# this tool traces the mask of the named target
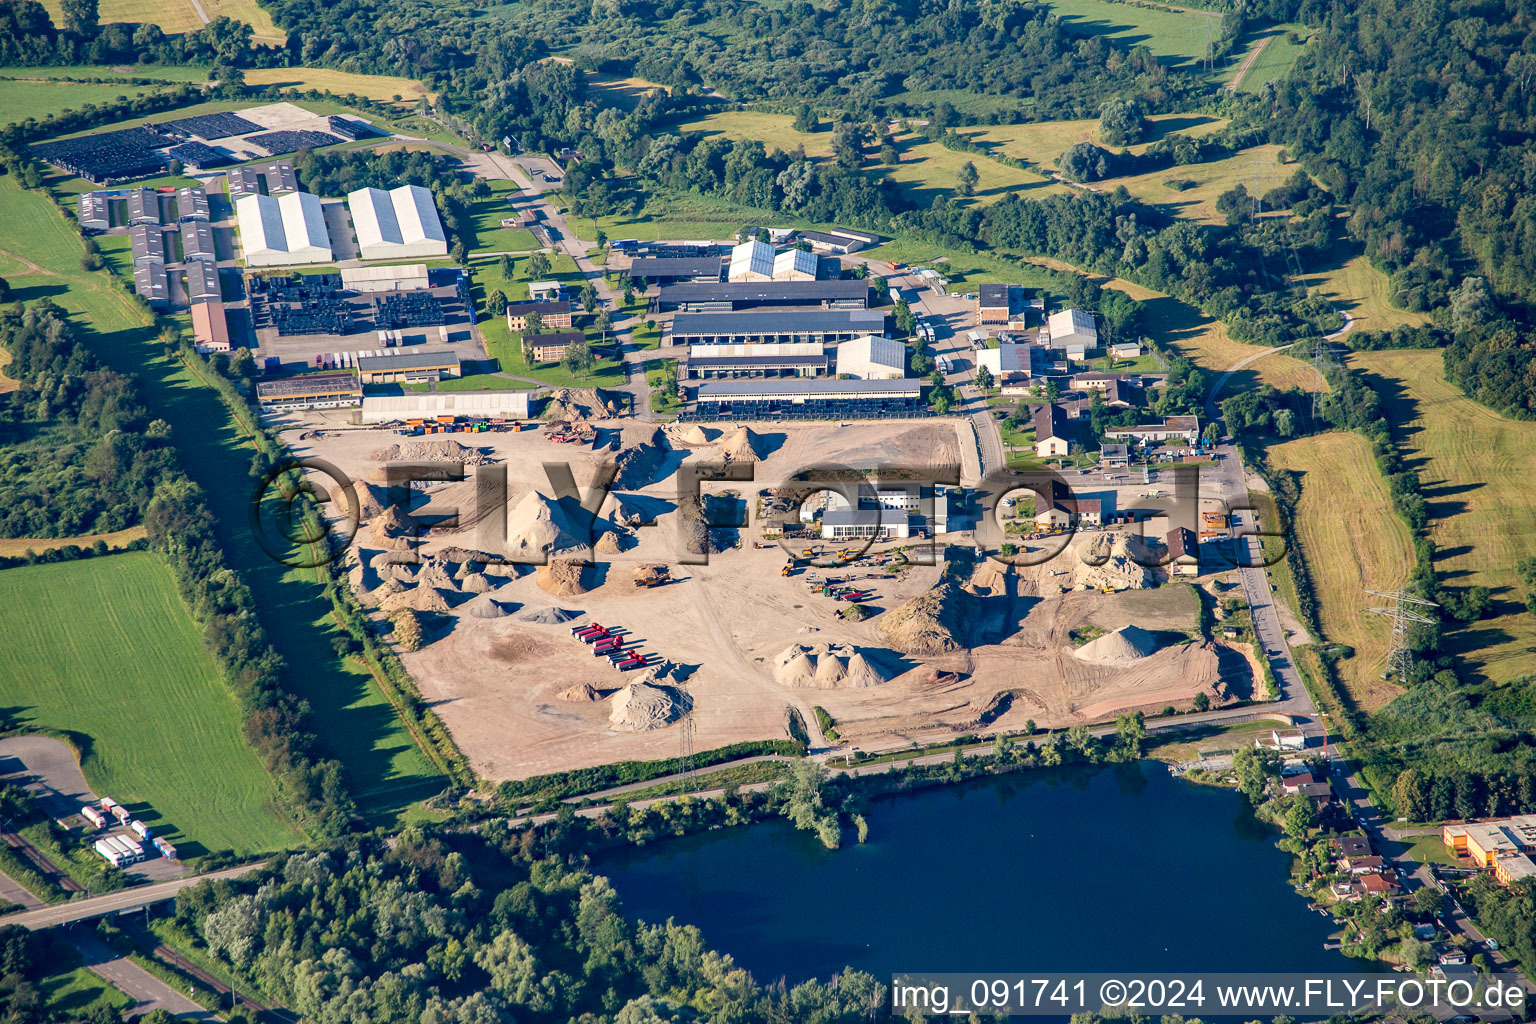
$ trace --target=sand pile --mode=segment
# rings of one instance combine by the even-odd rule
[[[371,521],[372,540],[373,545],[388,550],[403,550],[408,549],[419,532],[419,528],[398,505],[393,504],[381,510]]]
[[[691,702],[686,694],[676,688],[643,682],[634,682],[625,686],[613,696],[609,722],[617,729],[639,732],[663,727],[679,718],[691,708]]]
[[[620,535],[612,531],[607,531],[601,535],[594,548],[597,553],[604,554],[616,554],[622,551]]]
[[[698,424],[693,424],[683,427],[674,427],[669,434],[674,442],[689,446],[701,446],[708,445],[710,441],[704,430]]]
[[[420,586],[451,591],[458,590],[458,584],[439,563],[429,561],[423,565],[416,578],[416,582]]]
[[[848,644],[820,642],[812,645],[792,644],[773,658],[772,671],[775,681],[793,688],[861,688],[879,685],[886,681],[886,676],[877,669],[855,648]]]
[[[567,559],[555,559],[539,568],[536,574],[537,585],[546,592],[554,596],[571,596],[586,593],[588,588],[583,566]]]
[[[454,574],[455,579],[462,581],[474,574],[482,572],[483,567],[473,560],[463,560]]]
[[[493,583],[482,573],[472,573],[460,580],[460,586],[462,590],[469,593],[484,594],[494,589]]]
[[[416,554],[385,550],[372,556],[367,563],[370,567],[378,571],[389,565],[400,565],[408,567],[414,572],[421,559]]]
[[[541,555],[546,556],[573,549],[586,547],[589,542],[575,526],[560,503],[534,490],[525,496],[507,515],[507,553],[515,560],[531,560]]]
[[[984,597],[991,596],[1001,596],[1006,594],[1005,570],[1007,566],[987,557],[979,564],[964,589],[969,593]]]
[[[878,669],[860,653],[856,652],[848,661],[843,686],[853,688],[863,688],[881,685],[888,681],[888,677]]]
[[[652,483],[666,463],[668,450],[664,436],[659,429],[652,428],[647,431],[637,431],[627,428],[621,434],[621,448],[614,461],[616,471],[614,486],[625,489],[640,488]]]
[[[399,580],[391,578],[385,578],[378,586],[367,592],[368,599],[375,602],[381,602],[389,596],[403,592],[408,589],[407,585]]]
[[[654,522],[654,517],[648,514],[638,507],[627,503],[621,500],[617,500],[610,518],[616,524],[632,528],[648,525]]]
[[[717,442],[727,461],[757,461],[762,458],[760,438],[747,427],[739,427],[719,437]]]
[[[369,458],[379,462],[408,461],[461,462],[468,465],[480,465],[489,464],[498,460],[481,449],[464,445],[453,439],[444,438],[431,440],[412,440],[402,444],[391,444],[375,451]]]
[[[1152,634],[1133,625],[1128,625],[1093,640],[1074,651],[1074,656],[1080,660],[1097,664],[1130,665],[1157,652],[1158,644]]]
[[[576,421],[605,417],[610,411],[611,403],[605,401],[598,389],[577,389],[563,388],[552,392],[542,414],[546,419]]]
[[[1150,568],[1137,562],[1132,556],[1131,545],[1132,539],[1124,534],[1117,533],[1110,536],[1100,534],[1092,536],[1082,557],[1072,559],[1074,564],[1073,585],[1079,588],[1100,589],[1107,587],[1113,590],[1144,589],[1156,585],[1156,577]],[[1081,558],[1086,557],[1096,562],[1103,561],[1101,565],[1087,565]],[[1144,556],[1142,561],[1152,561]]]
[[[966,645],[963,641],[971,596],[946,579],[929,591],[910,600],[887,613],[877,627],[882,638],[892,647],[905,653],[921,656],[934,656],[962,649]]]
[[[824,654],[817,659],[814,681],[815,688],[828,689],[836,687],[846,679],[846,673],[843,664],[839,658],[831,654]]]
[[[395,580],[405,583],[414,583],[416,579],[416,571],[414,566],[406,563],[387,563],[375,570],[381,580]]]
[[[444,592],[431,587],[419,586],[389,595],[378,605],[384,612],[392,612],[403,608],[407,608],[425,612],[447,612],[451,607]]]
[[[603,691],[599,690],[593,683],[582,683],[561,692],[558,696],[562,700],[573,702],[591,703],[601,699]]]
[[[776,665],[774,673],[775,679],[782,684],[794,688],[810,688],[815,686],[815,661],[802,651],[797,653],[781,665]]]
[[[519,621],[541,624],[559,624],[568,622],[580,617],[582,612],[554,607],[550,607],[531,611],[521,616]]]
[[[510,610],[507,605],[494,599],[488,594],[481,594],[464,605],[462,610],[467,614],[474,617],[484,619],[495,619],[507,616]]]

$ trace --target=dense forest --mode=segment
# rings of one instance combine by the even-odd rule
[[[1453,4],[1438,0],[1401,4],[1377,2],[1332,6],[1320,32],[1273,94],[1274,139],[1287,145],[1350,209],[1349,232],[1364,244],[1371,258],[1391,274],[1394,300],[1412,309],[1436,311],[1456,335],[1446,354],[1447,376],[1480,401],[1515,415],[1536,416],[1536,348],[1529,319],[1536,304],[1536,8],[1532,0],[1498,0]]]

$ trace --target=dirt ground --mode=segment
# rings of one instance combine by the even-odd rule
[[[975,594],[977,613],[969,650],[938,658],[916,659],[886,648],[877,629],[884,613],[930,590],[940,579],[940,567],[916,565],[893,577],[873,565],[811,570],[869,587],[872,618],[850,623],[837,615],[849,605],[819,594],[800,573],[784,578],[785,551],[777,545],[756,549],[754,531],[742,530],[742,547],[710,555],[706,565],[680,559],[677,466],[718,460],[718,448],[677,448],[656,458],[650,482],[612,494],[599,506],[602,529],[619,506],[655,518],[655,525],[633,528],[622,553],[600,555],[587,593],[557,598],[544,591],[529,567],[487,569],[506,617],[481,619],[456,611],[473,596],[448,593],[455,613],[427,615],[430,643],[403,660],[480,775],[494,781],[629,759],[675,758],[683,750],[685,730],[673,726],[645,732],[616,731],[609,721],[610,702],[567,700],[560,695],[585,683],[609,694],[640,674],[619,672],[571,635],[568,625],[527,623],[520,616],[557,605],[623,631],[645,653],[678,667],[674,682],[693,700],[694,750],[788,735],[788,710],[795,707],[814,732],[816,705],[833,716],[844,741],[870,749],[953,728],[1063,725],[1112,717],[1117,710],[1187,704],[1198,691],[1220,696],[1225,678],[1233,689],[1248,692],[1246,661],[1230,649],[1177,641],[1196,626],[1196,606],[1184,586],[1108,594],[1095,590],[1042,596],[1012,572],[996,572]],[[959,462],[956,423],[940,422],[786,425],[762,434],[763,455],[752,481],[705,484],[706,493],[733,489],[748,499],[808,465]],[[515,507],[532,489],[553,497],[543,463],[567,462],[582,497],[611,451],[554,444],[536,432],[445,436],[482,449],[507,478],[507,504]],[[868,688],[792,688],[775,681],[771,663],[790,644],[852,644],[888,682]],[[356,480],[378,479],[381,465],[369,455],[403,439],[383,430],[326,428],[315,437],[313,422],[284,434],[297,455],[324,458]],[[1129,666],[1079,662],[1069,630],[1086,625],[1109,631],[1131,623],[1163,633],[1164,648]],[[461,529],[427,535],[421,550],[486,549],[476,518],[475,482],[424,485],[415,512],[461,509]],[[647,590],[632,585],[633,569],[644,562],[669,564],[674,582]],[[366,526],[358,532],[355,555],[367,563],[384,548]],[[599,445],[618,436],[599,427]],[[968,532],[947,539],[970,546]],[[362,487],[382,500],[382,487]]]

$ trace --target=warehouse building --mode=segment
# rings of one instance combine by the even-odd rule
[[[418,418],[433,418],[444,415],[475,419],[528,419],[531,414],[531,400],[529,390],[509,391],[436,392],[391,396],[366,397],[362,399],[361,421],[366,424],[395,422]]]
[[[404,265],[342,268],[340,272],[343,289],[360,293],[427,290],[430,286],[429,270],[425,264],[408,264]]]
[[[357,238],[361,258],[366,260],[441,257],[448,255],[448,243],[430,191],[419,185],[407,184],[388,191],[370,187],[357,190],[346,196]]]
[[[727,280],[733,282],[757,282],[773,280],[775,267],[775,249],[767,243],[751,239],[732,248],[727,273]]]
[[[267,195],[246,195],[235,202],[236,211],[246,264],[251,267],[333,262],[332,249],[319,198],[309,193],[291,192],[278,197]]]
[[[997,283],[984,283],[979,286],[977,304],[978,323],[983,325],[994,324],[1007,324],[1012,320],[1014,312],[1017,307],[1021,291],[1017,286]]]
[[[1067,351],[1070,357],[1072,352],[1077,352],[1079,360],[1085,350],[1098,347],[1098,336],[1095,320],[1091,313],[1075,309],[1066,309],[1053,314],[1048,319],[1049,346],[1052,350]]]
[[[169,289],[168,276],[163,264],[147,262],[136,266],[134,270],[135,290],[141,296],[155,309],[163,308],[169,304]]]
[[[903,378],[906,374],[906,346],[901,342],[872,335],[840,343],[836,350],[837,376],[865,380],[886,380]]]
[[[213,230],[207,220],[188,220],[181,223],[180,230],[183,260],[188,260],[217,261],[217,255]]]
[[[461,375],[459,356],[449,350],[392,353],[379,356],[366,356],[358,359],[359,380],[364,384],[432,382],[445,378],[453,378]]]
[[[818,278],[821,260],[814,252],[792,249],[779,253],[773,260],[772,278],[777,281],[813,281]]]
[[[228,188],[231,201],[236,202],[245,196],[268,195],[275,196],[298,191],[298,179],[293,166],[285,161],[277,161],[269,164],[232,168],[227,175]]]
[[[691,381],[726,379],[792,377],[826,377],[829,361],[818,346],[803,346],[813,351],[790,354],[768,354],[760,350],[780,348],[801,348],[802,346],[780,346],[760,345],[746,347],[754,351],[736,355],[718,355],[713,347],[696,346],[692,351],[708,353],[703,355],[690,354],[679,361],[678,375],[680,380]]]
[[[1029,378],[1031,374],[1030,346],[1004,343],[994,349],[990,348],[976,351],[977,366],[986,368],[999,385]]]
[[[585,334],[581,331],[567,331],[524,336],[523,342],[531,351],[535,362],[557,362],[564,357],[567,348],[574,344],[585,340]]]
[[[926,417],[932,413],[922,396],[923,382],[917,379],[884,380],[787,379],[709,382],[699,386],[694,407],[679,416],[682,421],[713,420],[758,420],[873,419]]]
[[[224,304],[216,300],[193,305],[191,311],[194,344],[197,350],[202,353],[229,352],[232,347],[227,321]]]
[[[885,332],[885,314],[879,310],[853,310],[849,311],[796,311],[741,313],[679,313],[673,318],[669,337],[671,345],[724,345],[814,343],[821,345],[834,344],[869,335],[883,336]]]
[[[839,255],[845,255],[879,242],[878,236],[844,229],[835,229],[831,232],[809,231],[797,231],[796,237],[809,243],[816,251]]]
[[[779,281],[706,283],[683,283],[661,287],[656,302],[659,311],[720,312],[757,307],[810,306],[837,309],[867,309],[869,293],[867,281],[855,280]]]
[[[78,220],[81,227],[87,230],[105,231],[110,229],[111,225],[110,209],[111,193],[98,191],[81,193],[78,202]]]
[[[542,328],[560,328],[569,329],[572,325],[572,307],[569,301],[545,302],[528,301],[508,304],[506,313],[509,329],[518,332],[527,331],[527,318],[533,314],[538,314],[542,323]]]
[[[664,285],[680,282],[719,282],[721,278],[722,262],[717,256],[703,257],[645,257],[634,259],[627,274],[631,280],[643,279],[648,284]]]
[[[178,218],[182,220],[195,219],[208,220],[210,216],[209,201],[205,190],[200,186],[178,188],[175,195]]]
[[[358,405],[362,400],[362,388],[356,376],[350,373],[325,373],[304,375],[273,381],[263,381],[256,383],[259,408],[278,410],[346,407]]]
[[[217,265],[213,261],[198,260],[186,264],[184,268],[186,276],[186,285],[189,301],[193,304],[222,300],[222,289]]]
[[[129,229],[132,258],[135,265],[150,262],[164,264],[166,256],[164,233],[159,225],[136,224]]]
[[[126,191],[128,225],[150,224],[159,225],[162,221],[158,192],[148,188],[136,188]]]

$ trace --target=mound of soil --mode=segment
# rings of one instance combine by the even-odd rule
[[[507,552],[517,560],[534,560],[538,555],[551,556],[563,551],[586,547],[589,542],[570,520],[564,508],[556,501],[534,490],[525,496],[508,514],[507,527]]]
[[[814,684],[817,688],[828,689],[836,687],[846,679],[846,671],[840,659],[833,654],[825,654],[817,658]]]
[[[460,586],[462,590],[469,593],[484,594],[494,589],[493,583],[482,573],[471,573],[460,580]]]
[[[537,585],[546,592],[554,596],[573,596],[586,593],[589,589],[584,566],[565,559],[555,559],[539,568],[536,574]]]
[[[718,438],[717,442],[724,456],[727,461],[757,461],[762,458],[760,438],[747,427],[739,427]]]
[[[617,410],[612,403],[604,399],[599,389],[578,389],[564,388],[552,392],[542,414],[546,419],[574,421],[602,418]]]
[[[848,662],[844,679],[842,683],[843,687],[858,688],[877,686],[888,681],[888,677],[864,657],[862,653],[855,652]]]
[[[1097,664],[1128,665],[1147,657],[1156,652],[1158,646],[1152,634],[1133,625],[1128,625],[1097,638],[1074,651],[1074,656],[1080,660]]]
[[[690,446],[703,446],[712,443],[703,428],[696,424],[691,424],[686,426],[674,428],[670,436],[675,442]]]
[[[559,624],[568,622],[580,617],[584,613],[555,607],[533,610],[519,617],[519,621],[541,624]]]
[[[904,653],[920,656],[935,656],[959,650],[966,646],[964,640],[971,596],[946,579],[930,590],[900,605],[882,617],[877,628],[883,639],[893,648]]]
[[[685,693],[673,687],[643,682],[635,682],[627,685],[613,695],[610,716],[610,724],[617,729],[639,732],[663,727],[682,717],[691,708],[691,701]]]
[[[563,691],[558,695],[560,700],[582,703],[592,703],[601,699],[604,692],[591,683],[582,683]]]
[[[461,462],[468,465],[482,465],[498,461],[484,450],[465,445],[454,439],[442,438],[431,440],[414,440],[388,445],[375,451],[369,458],[379,462],[407,461]]]
[[[416,581],[419,586],[442,589],[448,591],[454,591],[458,589],[458,584],[447,572],[443,567],[435,562],[427,562],[417,574]]]
[[[653,428],[643,433],[627,429],[621,433],[622,448],[615,457],[616,474],[614,486],[624,489],[636,489],[654,482],[665,463],[669,449],[661,430]]]
[[[623,550],[620,535],[612,531],[607,531],[602,534],[594,547],[595,552],[602,554],[617,554]]]
[[[380,602],[379,608],[387,613],[406,608],[426,612],[448,612],[451,607],[444,592],[431,586],[419,586],[390,595]]]
[[[494,599],[488,594],[481,594],[464,605],[462,610],[467,614],[474,617],[484,619],[493,619],[505,617],[509,614],[509,607]]]

